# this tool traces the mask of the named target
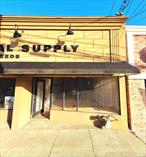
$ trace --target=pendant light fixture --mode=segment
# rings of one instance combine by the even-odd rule
[[[11,45],[10,43],[11,47],[12,48],[16,48],[14,47],[18,46],[19,42],[19,38],[21,37],[23,32],[25,31],[21,30],[21,34],[19,31],[18,33],[19,28],[16,24],[15,26],[15,30],[11,39],[10,38]]]
[[[65,35],[59,35],[58,38],[56,45],[58,45],[63,46],[65,43],[65,39],[60,39],[60,37],[64,37],[64,38],[68,35],[74,35],[74,33],[71,27],[71,25],[70,23],[67,31]]]
[[[20,34],[18,31],[18,29],[19,29],[17,25],[15,25],[15,30],[13,35],[14,36],[12,37],[16,39],[21,37],[23,32],[23,30]]]
[[[71,24],[70,24],[68,29],[66,35],[73,35],[74,33],[71,27]]]
[[[65,37],[67,35],[59,35],[58,38],[56,45],[60,45],[61,46],[65,44],[65,40],[64,42],[65,39],[60,39],[60,37]]]

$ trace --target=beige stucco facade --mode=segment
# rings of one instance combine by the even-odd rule
[[[111,127],[117,129],[122,129],[126,130],[128,129],[127,120],[127,105],[126,94],[125,79],[124,77],[120,77],[119,79],[119,83],[120,101],[120,106],[121,114],[116,114],[112,112],[104,110],[97,111],[97,110],[91,107],[85,107],[79,108],[79,112],[71,111],[68,112],[67,110],[61,112],[57,110],[52,110],[51,113],[51,120],[55,121],[70,122],[74,124],[87,125],[93,126],[93,122],[94,121],[90,120],[90,116],[95,116],[99,114],[100,115],[110,115],[110,117]]]
[[[6,57],[0,58],[0,61],[6,62],[15,61],[23,61],[31,62],[29,61],[42,62],[64,62],[65,60],[68,62],[97,62],[108,61],[110,60],[109,56],[111,48],[112,53],[112,57],[113,61],[126,61],[126,54],[125,50],[126,46],[125,39],[125,26],[124,21],[127,17],[65,17],[23,17],[19,16],[15,17],[11,16],[1,16],[1,31],[0,31],[2,42],[1,40],[1,44],[9,44],[13,43],[12,36],[14,32],[15,26],[16,24],[19,28],[20,34],[23,30],[22,36],[16,44],[20,44],[14,48],[13,53],[15,55],[20,55],[20,58],[10,58],[10,55],[7,59]],[[59,40],[65,43],[60,50],[56,50],[59,53],[53,52],[53,47],[58,41]],[[70,23],[72,28],[75,31],[74,35],[67,36],[66,31],[68,27]],[[29,45],[29,50],[27,54],[21,51],[22,47],[21,46],[26,44]],[[40,51],[36,53],[32,50],[32,45],[41,45]],[[77,49],[78,53],[74,53],[70,45],[80,45]],[[43,51],[44,47],[43,45],[49,45],[53,46],[46,52]],[[66,53],[62,53],[65,44],[68,50],[71,52]],[[5,52],[5,54],[10,54],[9,52]]]
[[[4,47],[4,52],[1,52],[0,62],[55,62],[92,62],[127,62],[125,27],[125,23],[126,17],[78,17],[32,17],[10,16],[1,16],[1,27],[0,31],[1,39],[1,43]],[[90,120],[90,116],[99,114],[110,115],[110,120],[112,128],[123,129],[128,129],[127,116],[127,104],[126,95],[125,74],[120,75],[114,74],[110,77],[118,77],[118,80],[120,112],[116,113],[102,109],[98,111],[91,107],[83,107],[76,111],[70,111],[70,112],[51,109],[50,120],[76,123],[88,125],[93,125],[93,121]],[[11,120],[12,121],[11,128],[15,129],[23,127],[32,117],[32,108],[33,86],[33,78],[52,78],[67,77],[65,78],[75,77],[74,75],[64,75],[50,74],[52,75],[42,74],[40,70],[40,74],[25,75],[19,74],[0,74],[0,78],[16,78],[15,91],[15,96],[13,108],[10,112],[13,112]],[[18,32],[22,33],[22,36],[15,43],[12,36],[16,25],[19,27]],[[8,110],[4,109],[0,109],[0,120],[7,120],[8,114]],[[66,35],[66,31],[71,23],[74,34],[70,36]],[[8,50],[7,45],[11,45],[16,44],[11,52]],[[93,77],[92,76],[79,74],[76,77]],[[59,42],[60,47],[54,50],[54,46]],[[44,45],[50,45],[48,49],[45,51]],[[76,51],[75,53],[71,45],[76,46]],[[50,94],[46,99],[47,103],[50,98]],[[99,78],[100,74],[93,76]],[[107,77],[105,73],[102,77]],[[23,45],[27,45],[27,48]]]

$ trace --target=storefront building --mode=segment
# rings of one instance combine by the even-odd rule
[[[39,113],[41,113],[48,116],[48,120],[62,122],[67,122],[76,124],[93,125],[92,116],[103,115],[110,115],[111,128],[128,129],[127,112],[126,85],[126,77],[130,74],[139,73],[139,69],[127,63],[127,60],[125,26],[125,20],[128,18],[123,16],[109,17],[33,17],[11,16],[1,16],[0,23],[1,27],[0,28],[0,120],[11,122],[10,123],[12,129],[21,128]]]
[[[146,27],[142,26],[128,26],[126,27],[127,37],[128,56],[128,60],[130,64],[139,68],[140,70],[140,74],[133,75],[129,75],[128,80],[128,84],[127,82],[128,88],[128,109],[129,125],[133,132],[140,138],[144,141],[146,142]]]

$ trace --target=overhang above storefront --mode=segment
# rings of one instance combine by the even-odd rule
[[[40,74],[49,75],[60,75],[58,74],[67,75],[120,75],[125,74],[123,75],[131,74],[140,73],[140,70],[137,68],[131,65],[126,62],[116,62],[112,63],[106,62],[1,62],[0,65],[0,74],[3,75],[8,74],[8,75],[12,74],[17,75],[42,75]]]

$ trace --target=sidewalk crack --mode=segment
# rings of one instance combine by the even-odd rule
[[[53,150],[53,148],[57,140],[60,130],[59,130],[55,138],[52,146],[48,157],[51,157],[51,154]]]
[[[93,150],[94,156],[96,157],[95,148],[94,147],[92,138],[91,133],[89,128],[88,127],[89,136],[91,141],[91,145]]]

